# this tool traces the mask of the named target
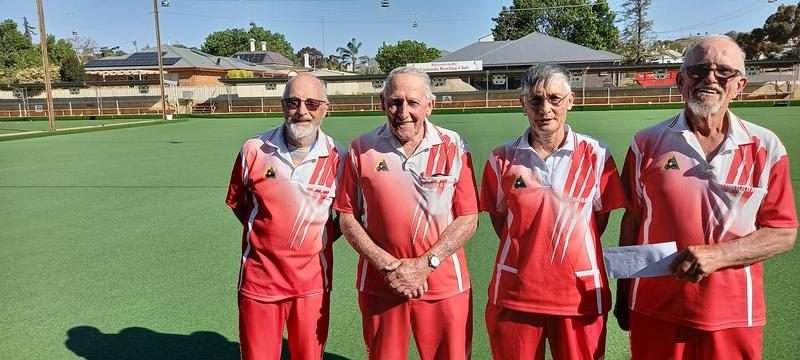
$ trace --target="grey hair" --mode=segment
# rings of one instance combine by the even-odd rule
[[[288,96],[290,90],[293,85],[294,81],[298,78],[307,76],[315,79],[319,82],[322,91],[321,95],[322,99],[321,100],[328,101],[327,94],[327,85],[325,81],[313,75],[309,74],[302,74],[292,77],[290,77],[286,84],[282,95],[282,99],[286,99]]]
[[[522,77],[521,94],[523,96],[527,96],[532,88],[534,88],[540,84],[545,86],[553,80],[559,80],[563,82],[568,92],[572,91],[569,82],[569,74],[563,67],[553,64],[537,64],[529,68]]]
[[[729,36],[720,34],[714,34],[705,36],[690,44],[683,53],[683,61],[680,68],[680,72],[685,72],[689,61],[697,49],[704,45],[707,40],[722,40],[727,41],[734,45],[739,54],[741,60],[742,68],[737,68],[741,73],[742,76],[746,76],[746,72],[743,67],[746,59],[746,55],[736,41],[736,40]]]
[[[407,74],[416,76],[422,80],[425,86],[425,90],[428,100],[435,100],[435,97],[432,91],[432,83],[430,78],[428,74],[421,70],[413,67],[404,66],[393,69],[387,76],[384,82],[384,87],[383,91],[384,97],[390,88],[390,86],[394,77],[399,74]]]

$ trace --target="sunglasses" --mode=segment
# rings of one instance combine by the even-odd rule
[[[712,71],[718,80],[728,80],[736,76],[741,75],[741,71],[725,66],[718,66],[718,65],[713,68],[706,64],[697,64],[686,67],[685,71],[687,75],[693,79],[699,79],[706,78]]]
[[[556,107],[560,106],[563,102],[569,95],[559,96],[555,95],[551,95],[547,97],[538,96],[530,97],[526,97],[527,101],[528,107],[533,108],[538,108],[544,105],[545,102],[549,103],[551,106]]]
[[[303,100],[299,98],[295,97],[287,98],[281,100],[286,105],[287,109],[292,110],[298,110],[303,102],[309,111],[315,111],[324,104],[327,104],[327,101],[310,98]]]

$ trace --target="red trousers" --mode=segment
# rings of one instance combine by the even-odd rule
[[[289,351],[292,359],[317,360],[322,358],[328,334],[330,295],[327,293],[316,295],[286,299],[278,302],[261,302],[239,295],[239,325],[242,359],[247,360],[264,359],[275,360],[280,359],[283,337],[284,324],[286,325]]]
[[[432,301],[416,300],[409,300],[399,297],[382,297],[359,293],[359,304],[362,314],[363,337],[367,348],[369,359],[391,360],[395,359],[404,360],[408,359],[409,339],[412,330],[421,360],[444,359],[460,360],[469,359],[471,354],[472,322],[472,305],[471,290],[462,293],[445,299]]]
[[[631,311],[630,316],[630,332],[631,354],[633,360],[666,359],[682,360],[749,359],[761,359],[763,327],[755,327],[733,328],[714,331],[705,331],[672,323]]]
[[[605,350],[606,322],[606,316],[602,315],[578,316],[563,316],[521,312],[489,304],[485,311],[487,329],[494,359],[545,359],[545,338],[549,342],[553,359],[603,359]]]

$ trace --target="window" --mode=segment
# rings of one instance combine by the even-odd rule
[[[658,69],[654,71],[653,70],[653,75],[654,79],[660,79],[658,80],[666,79],[667,77],[667,71],[664,69]]]
[[[141,94],[148,94],[149,92],[149,86],[147,85],[141,85],[138,87],[140,95]]]
[[[445,86],[446,82],[446,78],[442,77],[435,77],[433,78],[432,79],[432,83],[433,87],[438,87]]]
[[[448,95],[443,95],[441,99],[441,102],[444,103],[448,103],[452,102],[452,96]]]
[[[496,75],[492,75],[492,84],[495,85],[505,85],[507,81],[507,76],[502,74],[494,74]]]
[[[757,66],[749,66],[747,67],[746,68],[746,75],[748,76],[752,76],[757,75],[761,73],[761,68]]]
[[[72,88],[70,88],[69,91],[70,95],[79,95],[80,93],[80,88],[74,87]]]
[[[24,93],[24,89],[20,88],[15,88],[13,91],[13,93],[14,97],[18,98],[22,98]]]

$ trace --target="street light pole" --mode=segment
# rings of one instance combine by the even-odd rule
[[[51,81],[49,71],[49,64],[47,44],[47,34],[45,28],[45,23],[43,5],[42,0],[36,0],[39,24],[40,42],[42,60],[42,64],[44,72],[44,82],[47,101],[48,131],[55,131],[55,123],[51,85]]]
[[[167,111],[165,98],[164,75],[162,55],[161,46],[158,4],[158,0],[153,0],[154,17],[155,21],[156,43],[157,48],[156,51],[158,62],[159,75],[160,91],[160,96],[162,111],[162,120],[166,120],[166,111]]]

